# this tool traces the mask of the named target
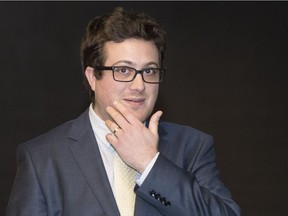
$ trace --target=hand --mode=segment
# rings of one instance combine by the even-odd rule
[[[157,153],[158,143],[159,139],[158,130],[158,126],[159,120],[162,114],[162,111],[158,111],[152,115],[147,129],[144,124],[127,110],[121,103],[114,102],[114,107],[107,107],[106,112],[111,116],[114,121],[110,120],[106,120],[106,125],[111,131],[115,131],[114,135],[110,134],[105,135],[108,142],[112,144],[114,148],[125,163],[140,173],[143,173],[146,167],[153,158]]]

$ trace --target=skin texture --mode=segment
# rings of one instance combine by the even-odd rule
[[[140,173],[143,172],[147,165],[158,152],[157,147],[159,138],[158,135],[158,123],[163,111],[158,111],[151,116],[150,122],[147,129],[143,123],[150,115],[157,99],[159,88],[159,84],[150,84],[143,81],[139,73],[134,80],[130,82],[118,82],[113,80],[112,71],[104,71],[102,79],[96,79],[93,72],[93,68],[87,67],[85,71],[86,76],[92,89],[95,93],[94,111],[104,120],[107,126],[112,132],[116,129],[118,129],[115,134],[107,134],[106,138],[113,146],[123,160],[127,164]],[[128,39],[120,43],[116,43],[111,41],[106,43],[104,47],[105,59],[104,66],[128,66],[133,67],[139,70],[149,67],[159,67],[159,56],[158,51],[154,43],[149,41],[145,41],[140,39]]]

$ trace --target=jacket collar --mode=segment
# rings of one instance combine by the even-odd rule
[[[85,112],[74,121],[69,134],[69,138],[73,140],[69,146],[70,149],[90,188],[95,197],[101,206],[103,210],[107,216],[114,216],[119,215],[119,213],[116,202],[114,198],[113,194],[104,166],[93,130],[90,122],[88,112],[88,108]]]

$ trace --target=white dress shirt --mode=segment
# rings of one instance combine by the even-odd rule
[[[111,187],[114,193],[114,185],[113,166],[113,162],[114,156],[116,152],[111,144],[106,140],[106,136],[108,133],[112,133],[107,126],[106,126],[104,121],[97,115],[93,109],[92,103],[91,105],[90,103],[89,112],[89,116],[93,131],[97,141],[102,159]],[[135,180],[138,186],[139,186],[143,183],[153,166],[158,157],[159,153],[159,151],[147,166],[141,176],[138,172]]]

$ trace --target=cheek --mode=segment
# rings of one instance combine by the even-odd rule
[[[149,100],[147,104],[145,105],[147,105],[146,110],[147,108],[146,112],[150,113],[149,114],[153,111],[158,95],[158,87],[154,86],[156,87],[150,88],[149,89],[147,92],[147,95],[149,95]]]
[[[153,86],[149,89],[149,93],[151,97],[151,102],[155,102],[158,96],[159,88],[158,86]]]
[[[115,101],[115,94],[113,90],[113,86],[111,90],[111,88],[105,88],[107,89],[102,88],[99,92],[98,97],[101,98],[101,104],[102,102],[105,106],[109,105],[112,105],[113,101],[114,99]]]
[[[115,100],[119,100],[120,96],[125,89],[123,86],[118,84],[118,83],[111,82],[108,84],[100,86],[99,93],[102,94],[98,96],[102,98],[102,101],[104,101],[106,105],[110,105],[110,107]]]

